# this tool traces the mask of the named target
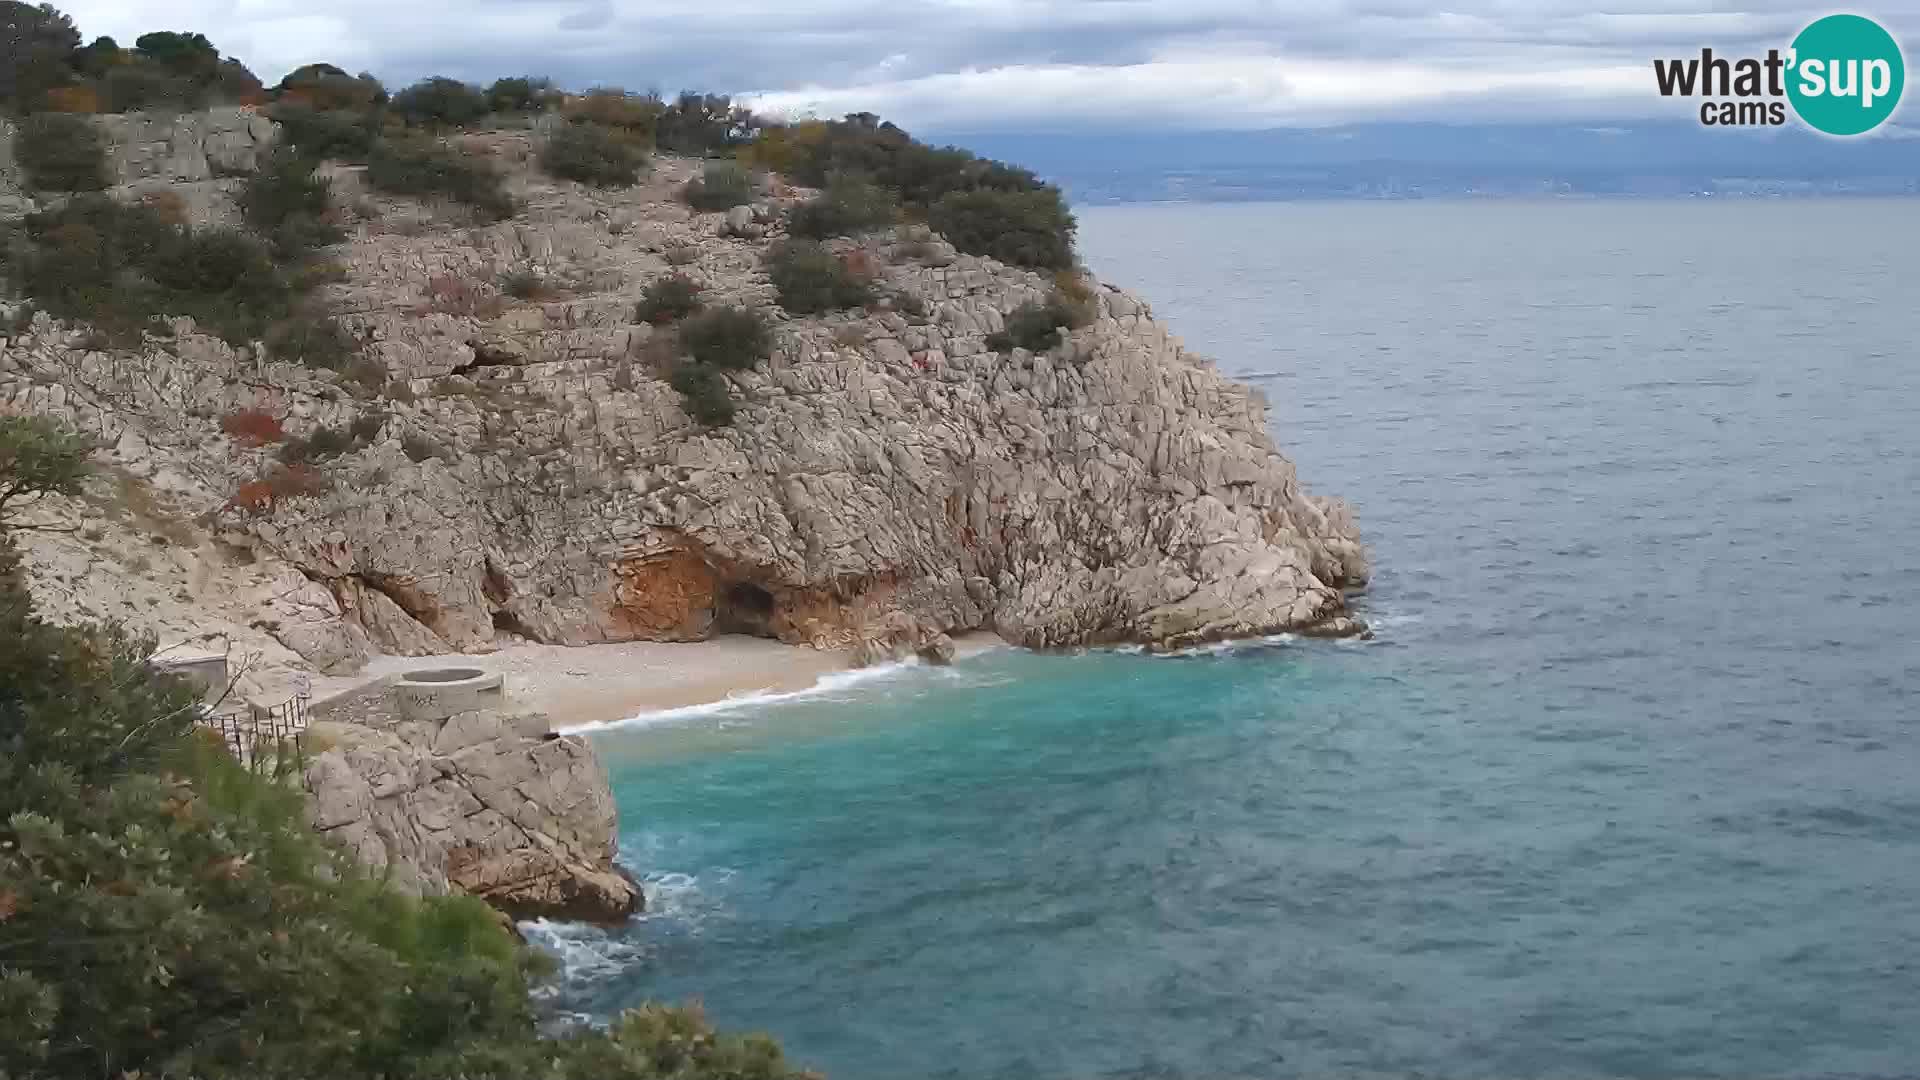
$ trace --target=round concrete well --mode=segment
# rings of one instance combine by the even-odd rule
[[[504,705],[503,678],[499,673],[489,673],[477,668],[433,668],[404,672],[397,677],[394,684],[395,707],[403,719],[415,721],[434,721],[443,720],[458,713],[476,709],[497,709]]]

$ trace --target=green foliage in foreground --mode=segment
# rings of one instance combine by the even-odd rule
[[[697,1011],[648,1006],[624,1015],[608,1029],[542,1036],[527,994],[528,962],[489,910],[470,898],[409,899],[372,880],[304,826],[301,795],[270,767],[250,772],[194,727],[195,691],[145,666],[152,644],[110,627],[51,626],[34,614],[11,535],[20,501],[78,490],[86,445],[38,420],[0,416],[0,490],[14,493],[0,508],[0,1075],[17,1080],[134,1076],[234,1080],[327,1077],[453,1080],[798,1080],[773,1042],[714,1034]]]

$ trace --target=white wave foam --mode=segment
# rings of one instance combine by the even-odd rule
[[[815,698],[827,697],[863,684],[894,677],[921,666],[921,660],[915,659],[826,674],[806,688],[789,691],[760,690],[733,694],[719,701],[643,712],[618,720],[577,725],[561,728],[562,734],[584,734],[621,728],[677,723],[704,717],[732,715],[772,705]]]
[[[1263,650],[1297,641],[1297,635],[1290,633],[1279,633],[1250,638],[1235,639],[1209,643],[1165,652],[1146,652],[1148,656],[1158,659],[1180,659],[1197,657],[1226,655],[1238,652]]]
[[[615,937],[602,928],[578,923],[559,922],[542,918],[520,922],[518,927],[528,943],[553,958],[559,968],[559,985],[578,984],[610,975],[638,962],[644,954],[644,947],[639,943]]]

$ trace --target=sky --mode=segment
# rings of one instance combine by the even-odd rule
[[[1736,57],[1786,46],[1801,26],[1834,9],[1758,0],[1716,4],[1623,0],[1189,0],[481,0],[451,6],[360,0],[74,0],[63,5],[87,37],[109,33],[125,44],[149,29],[199,30],[270,83],[298,64],[322,60],[352,71],[372,70],[393,88],[431,74],[483,82],[511,74],[547,74],[568,88],[699,89],[745,96],[762,109],[791,116],[873,111],[917,132],[1221,129],[1310,126],[1381,120],[1564,120],[1588,123],[1692,115],[1687,103],[1661,100],[1652,88],[1651,59],[1696,54],[1703,45]],[[1879,20],[1920,60],[1920,0],[1889,0],[1877,7],[1849,9]]]

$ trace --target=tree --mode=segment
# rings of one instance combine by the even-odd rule
[[[465,126],[485,115],[488,110],[487,99],[477,88],[455,79],[435,76],[410,86],[393,96],[389,109],[410,123],[454,127]]]
[[[23,527],[16,519],[20,510],[49,495],[75,495],[88,472],[87,455],[93,446],[89,440],[68,432],[44,418],[24,416],[0,416],[0,530]]]
[[[93,78],[100,78],[114,67],[127,62],[127,57],[114,38],[107,36],[100,36],[74,54],[73,66],[84,75]]]
[[[217,73],[221,59],[219,51],[204,34],[162,31],[144,34],[136,39],[135,48],[138,54],[153,61],[173,74],[204,82],[210,82]]]
[[[33,6],[13,0],[0,0],[0,105],[20,114],[36,108],[46,91],[71,81],[73,72],[70,66],[73,53],[79,48],[81,37],[71,18],[48,3]]]

